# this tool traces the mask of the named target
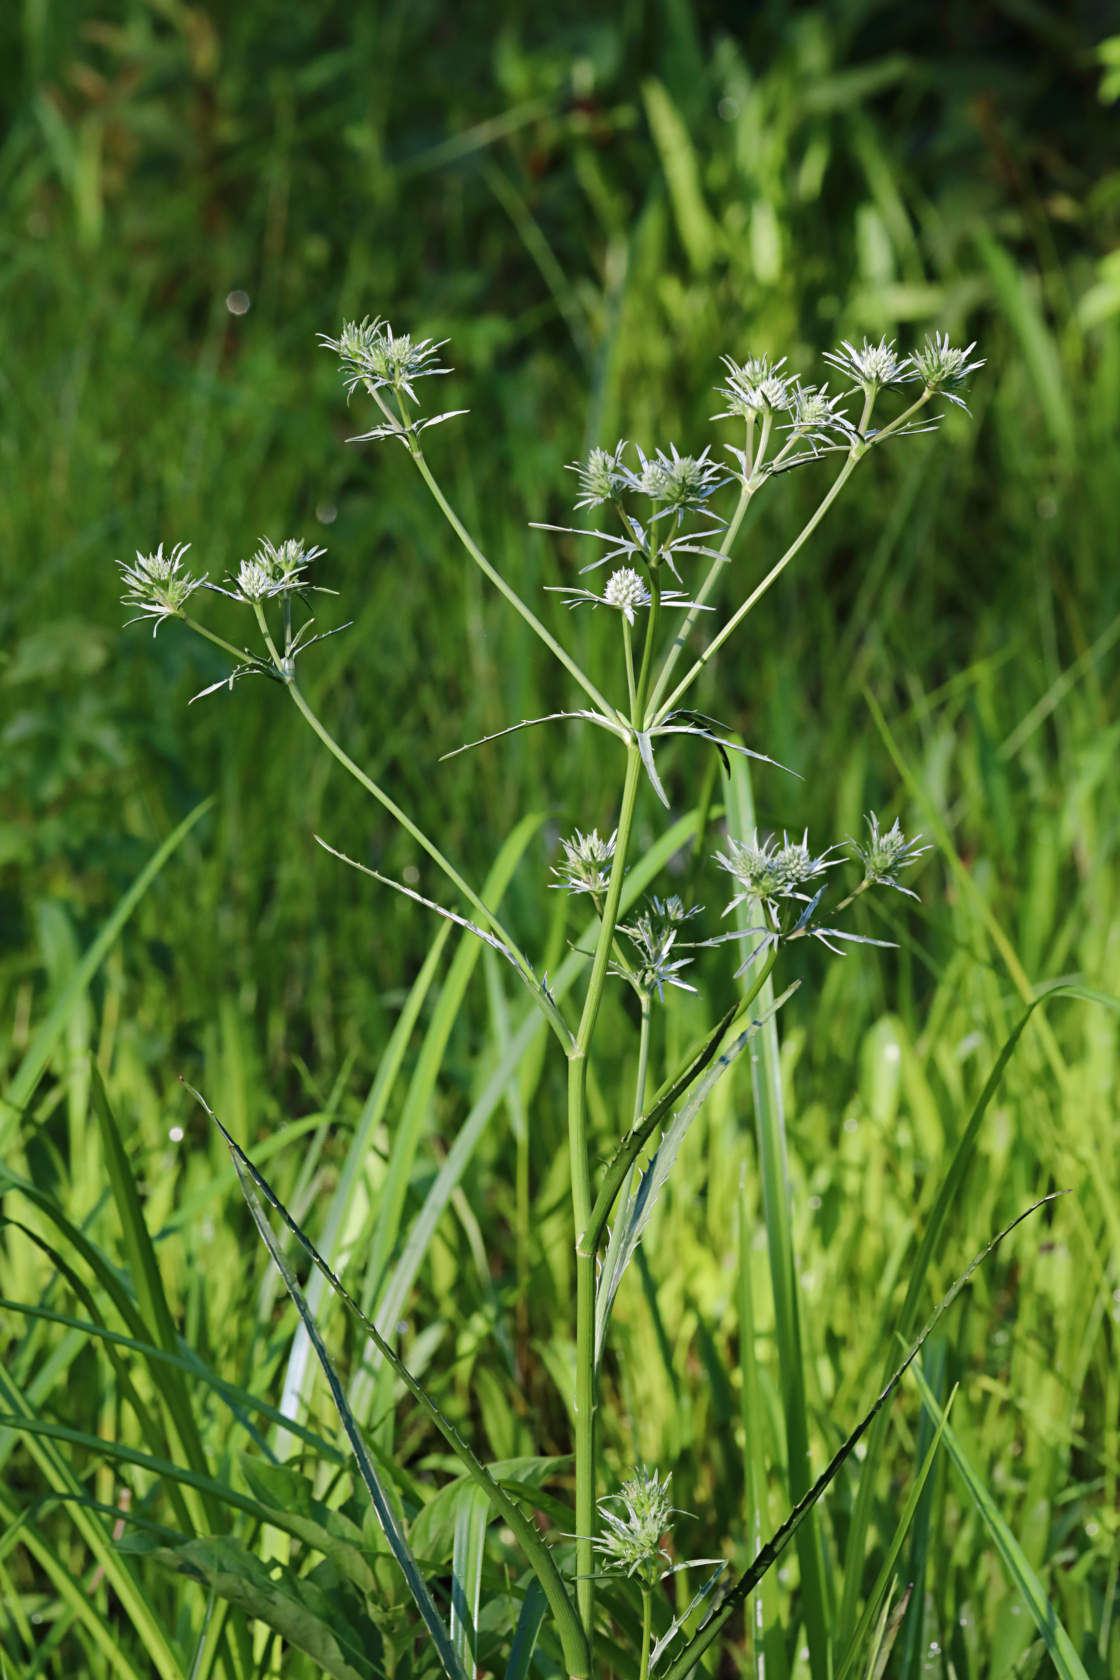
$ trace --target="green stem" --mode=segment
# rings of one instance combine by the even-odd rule
[[[676,706],[703,671],[705,667],[804,545],[820,523],[857,465],[860,455],[854,453],[848,457],[829,490],[799,534],[772,568],[711,641],[667,699],[660,702],[650,726],[662,721]]]
[[[650,1587],[642,1582],[643,1616],[639,1680],[648,1680],[651,1637],[653,1596]]]
[[[633,640],[629,621],[623,616],[622,625],[628,697],[629,704],[632,716],[636,716],[636,695],[635,672],[633,654]]]
[[[755,487],[748,480],[743,483],[736,508],[719,547],[719,558],[714,560],[695,598],[695,604],[688,612],[677,634],[666,651],[650,700],[650,710],[656,712],[674,669],[722,568],[728,562],[731,549],[737,536]]]
[[[240,663],[252,660],[253,656],[245,649],[240,649],[222,637],[213,632],[185,612],[179,615],[188,627],[233,657]]]
[[[526,604],[488,560],[452,508],[431,471],[418,444],[410,439],[409,448],[414,462],[430,492],[470,557],[575,680],[598,710],[612,723],[624,721],[559,642],[555,639]]]
[[[637,1125],[642,1115],[647,1081],[651,1028],[652,1000],[649,993],[644,991],[640,995],[641,1009],[638,1068],[636,1079],[632,1127]]]
[[[588,987],[574,1045],[569,1052],[568,1105],[570,1174],[576,1249],[577,1291],[577,1365],[574,1416],[576,1476],[577,1593],[580,1616],[589,1641],[593,1639],[595,1478],[594,1466],[595,1367],[594,1362],[595,1302],[595,1247],[587,1242],[591,1208],[591,1175],[587,1131],[587,1081],[589,1048],[602,1000],[620,902],[642,764],[639,749],[632,742],[627,749],[627,765],[617,829],[616,846]]]
[[[373,796],[421,847],[459,891],[488,928],[498,937],[536,996],[542,997],[541,989],[529,962],[499,919],[434,843],[377,783],[372,780],[329,733],[303,695],[291,670],[290,661],[282,658],[273,639],[260,603],[253,604],[260,629],[277,674],[285,684],[295,705],[320,741],[337,761],[367,792]],[[548,1019],[567,1050],[571,1043],[570,1034],[558,1010],[545,1010]]]

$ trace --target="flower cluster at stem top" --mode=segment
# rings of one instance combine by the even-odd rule
[[[253,555],[240,563],[238,570],[226,579],[231,588],[210,587],[232,599],[251,603],[262,601],[289,592],[306,590],[309,586],[304,575],[306,567],[325,553],[325,549],[315,546],[308,548],[300,539],[288,539],[277,545],[264,536]]]
[[[625,980],[642,997],[664,999],[664,986],[695,991],[680,975],[695,959],[690,953],[702,947],[759,936],[739,973],[761,952],[794,938],[813,938],[837,953],[848,943],[887,943],[822,923],[816,918],[830,871],[844,861],[837,846],[815,855],[806,836],[792,842],[787,834],[760,839],[757,832],[749,839],[727,838],[725,849],[714,854],[714,862],[733,879],[733,893],[723,912],[725,916],[743,903],[761,908],[765,925],[701,940],[682,939],[683,926],[701,912],[701,906],[686,907],[678,895],[647,898],[632,921],[618,923],[615,953],[609,972]],[[847,855],[862,864],[862,879],[834,909],[842,910],[869,888],[885,885],[914,898],[918,896],[897,877],[931,848],[904,834],[897,820],[885,831],[874,813],[867,815],[868,840],[847,842]],[[563,858],[553,869],[557,886],[574,893],[588,892],[598,901],[606,891],[616,846],[616,834],[605,840],[594,830],[562,840]]]
[[[667,1472],[662,1481],[655,1472],[640,1465],[615,1494],[605,1496],[597,1502],[603,1527],[592,1543],[596,1551],[608,1561],[608,1566],[624,1571],[630,1577],[637,1575],[644,1586],[653,1587],[665,1572],[663,1564],[671,1561],[661,1543],[677,1510],[670,1504],[669,1491],[672,1476]],[[610,1507],[617,1503],[622,1505],[621,1515]]]
[[[693,962],[691,956],[681,956],[677,941],[683,924],[702,912],[700,905],[687,909],[678,895],[663,900],[651,895],[633,922],[618,925],[617,932],[626,938],[633,951],[632,958],[621,957],[611,964],[610,971],[628,981],[639,995],[647,998],[655,994],[663,1002],[665,984],[690,992],[697,989],[680,979],[680,971]]]
[[[360,323],[346,322],[336,340],[325,334],[318,335],[322,347],[334,351],[340,359],[347,391],[351,392],[360,385],[371,393],[387,388],[407,395],[414,403],[418,402],[412,383],[416,378],[448,374],[449,369],[435,365],[438,353],[447,341],[419,340],[414,342],[410,334],[395,334],[387,321],[366,317]]]
[[[207,574],[195,577],[184,570],[183,561],[190,544],[176,544],[170,555],[165,556],[161,542],[155,552],[145,555],[137,551],[135,564],[117,563],[126,590],[122,603],[137,608],[136,616],[127,623],[149,618],[153,620],[153,637],[164,619],[181,616],[192,593],[207,584]]]

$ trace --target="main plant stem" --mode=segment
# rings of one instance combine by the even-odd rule
[[[576,1480],[577,1602],[588,1640],[592,1640],[594,1603],[593,1550],[595,1499],[594,1452],[595,1389],[595,1248],[588,1240],[591,1211],[591,1169],[587,1133],[587,1094],[588,1054],[604,990],[618,913],[642,765],[638,747],[632,742],[627,749],[627,766],[617,827],[616,846],[589,983],[574,1045],[569,1054],[568,1105],[570,1167],[577,1279],[577,1365],[574,1419]]]

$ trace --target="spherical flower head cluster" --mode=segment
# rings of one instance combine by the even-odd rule
[[[915,378],[911,357],[901,357],[897,354],[894,340],[888,341],[884,337],[875,345],[865,339],[858,351],[849,341],[843,341],[841,351],[824,352],[824,358],[855,386],[872,395],[885,387],[903,384]]]
[[[638,447],[639,468],[635,471],[622,459],[627,443],[621,440],[612,451],[594,448],[585,463],[570,467],[579,475],[581,495],[575,506],[581,508],[618,500],[625,492],[640,494],[678,514],[702,507],[726,480],[718,464],[709,459],[709,448],[699,456],[684,456],[672,445],[667,453],[660,449],[650,458]]]
[[[564,857],[550,871],[559,878],[552,887],[574,893],[589,893],[597,897],[605,892],[609,884],[610,865],[615,853],[617,831],[608,838],[601,838],[595,829],[586,835],[577,830],[574,835],[561,841]]]
[[[670,1476],[667,1472],[663,1481],[653,1472],[640,1467],[625,1481],[617,1494],[606,1496],[597,1503],[604,1527],[593,1543],[597,1551],[629,1576],[639,1575],[646,1585],[653,1586],[663,1573],[662,1564],[670,1559],[661,1545],[662,1538],[670,1527],[675,1510],[669,1499]],[[608,1507],[617,1501],[624,1507],[621,1516]]]
[[[620,611],[632,627],[635,622],[635,612],[648,605],[651,599],[651,594],[640,574],[634,568],[617,568],[607,581],[603,593],[603,603]]]
[[[395,335],[389,323],[379,317],[371,319],[367,317],[359,323],[345,322],[338,339],[319,334],[322,347],[333,351],[339,356],[347,389],[351,392],[361,384],[372,394],[378,389],[389,388],[408,395],[413,402],[417,401],[411,382],[420,377],[445,374],[451,370],[434,365],[439,351],[447,341],[413,340],[410,334]]]
[[[968,358],[976,347],[975,340],[963,349],[951,345],[947,334],[938,333],[932,338],[927,337],[922,347],[913,353],[911,360],[917,375],[927,389],[945,395],[959,407],[966,407],[961,398],[952,394],[951,388],[961,384],[971,374],[985,365],[984,358],[969,362]]]
[[[634,488],[654,501],[679,514],[687,510],[701,508],[726,479],[717,463],[709,459],[710,449],[706,448],[700,456],[681,456],[672,443],[668,454],[659,449],[654,457],[648,459],[638,450],[642,469],[635,479]]]
[[[674,950],[679,932],[683,924],[699,913],[699,906],[687,910],[679,896],[673,895],[664,900],[652,895],[633,923],[619,925],[619,932],[627,937],[636,955],[636,963],[626,967],[620,963],[611,966],[613,972],[630,981],[641,995],[648,997],[655,993],[663,1000],[663,987],[667,984],[689,992],[696,989],[679,978],[680,971],[691,963],[691,957],[677,955]]]
[[[263,600],[282,593],[306,587],[305,567],[326,552],[322,547],[307,548],[300,539],[287,539],[278,546],[265,537],[260,540],[257,551],[250,559],[241,562],[236,576],[229,579],[234,588],[230,592],[235,598],[250,602]]]
[[[829,396],[826,385],[821,387],[799,386],[794,390],[790,414],[789,428],[795,435],[813,442],[830,442],[838,435],[848,441],[855,435],[855,427],[838,405],[841,400],[840,396]]]
[[[920,844],[921,834],[909,839],[903,832],[897,819],[889,830],[881,832],[877,814],[869,813],[866,818],[869,829],[868,842],[848,841],[853,852],[863,865],[865,880],[868,884],[880,884],[889,886],[912,897],[918,896],[910,889],[902,886],[897,878],[899,871],[917,861],[931,847]]]
[[[580,497],[574,505],[577,509],[599,505],[616,499],[631,477],[621,458],[626,445],[625,441],[620,441],[611,452],[597,446],[592,449],[585,463],[572,463],[568,469],[577,473],[580,485]]]
[[[183,569],[182,563],[190,544],[177,544],[169,555],[165,556],[161,542],[155,552],[145,555],[137,551],[135,564],[118,563],[126,590],[121,602],[138,609],[136,616],[129,623],[145,618],[153,619],[153,636],[166,618],[180,616],[187,601],[194,591],[206,583],[206,574],[196,578]]]
[[[826,852],[814,858],[808,846],[806,833],[801,842],[791,842],[785,834],[781,844],[774,836],[759,845],[757,831],[752,841],[740,841],[728,836],[728,852],[715,854],[716,863],[733,876],[741,889],[727,907],[728,912],[745,899],[760,899],[772,905],[782,898],[805,898],[802,889],[839,860],[830,858]]]
[[[717,394],[726,400],[728,407],[712,419],[739,418],[752,420],[767,413],[785,412],[790,408],[797,385],[796,377],[779,372],[787,360],[784,356],[775,363],[766,357],[748,358],[744,363],[738,363],[726,355],[722,359],[728,371],[728,383],[717,388]]]

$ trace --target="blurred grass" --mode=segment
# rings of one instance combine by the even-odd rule
[[[184,1073],[245,1143],[276,1136],[276,1179],[300,1218],[326,1201],[432,929],[369,894],[314,847],[312,832],[398,876],[413,858],[326,765],[266,684],[185,706],[223,667],[175,628],[123,631],[112,558],[187,539],[195,565],[219,577],[265,532],[326,542],[324,620],[355,625],[306,663],[308,687],[333,729],[477,881],[527,811],[567,828],[612,822],[598,743],[562,725],[435,767],[440,752],[568,698],[450,545],[401,459],[342,441],[360,428],[314,335],[364,312],[451,342],[445,405],[473,411],[432,437],[431,455],[457,507],[534,605],[593,660],[607,651],[602,615],[562,615],[538,586],[573,581],[582,555],[526,529],[528,519],[567,519],[570,462],[592,441],[702,446],[721,354],[784,353],[804,371],[838,338],[947,329],[989,358],[965,418],[861,470],[831,523],[710,677],[703,703],[806,779],[756,778],[760,822],[827,839],[856,832],[872,805],[948,840],[921,877],[922,907],[864,927],[900,949],[802,965],[806,983],[780,1022],[813,1449],[818,1462],[869,1399],[908,1257],[960,1128],[1021,1008],[993,923],[1033,984],[1065,976],[1117,991],[1116,439],[1120,425],[1119,184],[1089,36],[1067,8],[939,6],[627,4],[603,19],[572,3],[539,25],[525,7],[201,5],[75,3],[10,7],[0,22],[0,307],[6,331],[0,447],[0,975],[9,1077],[96,933],[165,836],[211,791],[218,801],[152,885],[82,1003],[28,1112],[14,1162],[123,1262],[100,1159],[86,1057],[97,1058],[142,1186],[166,1292],[184,1336],[220,1372],[277,1397],[291,1335],[214,1141],[175,1084]],[[1100,1680],[1116,1674],[1117,1485],[1115,1027],[1105,1014],[1057,1002],[1016,1053],[937,1265],[940,1288],[1000,1224],[1053,1184],[1077,1191],[979,1279],[943,1347],[941,1399],[963,1378],[953,1423]],[[742,1529],[734,1246],[739,1207],[759,1218],[748,1095],[729,1084],[690,1138],[636,1280],[618,1298],[609,1456],[671,1463],[703,1555]],[[556,1321],[570,1297],[559,1073],[548,1059],[509,1089],[509,1113],[528,1115],[529,1214],[501,1123],[490,1123],[429,1249],[407,1317],[461,1413],[477,1412],[496,1456],[565,1447]],[[927,1673],[932,1638],[963,1680],[1020,1673],[1031,1640],[971,1510],[935,1471],[931,1547],[896,1657],[905,1680]],[[95,1433],[131,1428],[108,1369],[81,1341],[12,1322],[9,1357],[46,1409]],[[508,1008],[494,979],[455,1019],[408,1194],[411,1216],[486,1079],[487,1016]],[[748,1258],[769,1465],[785,1459],[764,1249]],[[740,565],[754,577],[800,522],[809,490],[796,473],[763,497]],[[506,899],[523,943],[563,954],[541,911],[544,837]],[[3,1293],[24,1301],[65,1299],[44,1259],[8,1233]],[[708,1000],[676,999],[667,1019],[666,1066],[703,1027]],[[841,1485],[824,1515],[825,1567],[839,1568],[853,1493]],[[375,1207],[404,1087],[393,1096],[362,1184]],[[896,1413],[895,1474],[923,1458],[914,1399]],[[866,696],[876,697],[921,797],[906,798]],[[13,1599],[31,1604],[44,1578],[4,1543]],[[86,1557],[58,1513],[47,1538],[79,1573]],[[22,1663],[32,1634],[14,1612],[0,1650]],[[73,1672],[77,1625],[44,1660],[47,1673]],[[402,1417],[396,1446],[423,1464],[432,1444]],[[667,786],[690,803],[694,767],[666,756]],[[890,1537],[897,1490],[883,1483],[872,1532]],[[29,1458],[8,1437],[20,1495],[34,1496]],[[511,1369],[527,1396],[520,1414],[497,1398]],[[619,1003],[605,1042],[629,1042]]]

